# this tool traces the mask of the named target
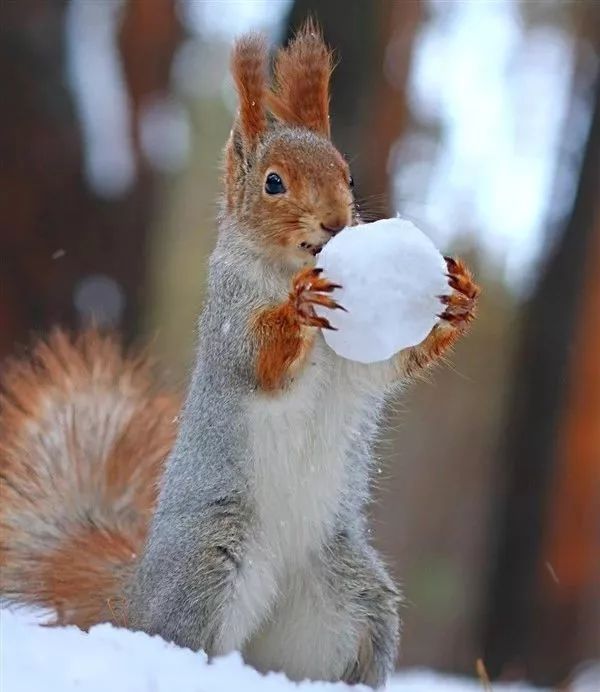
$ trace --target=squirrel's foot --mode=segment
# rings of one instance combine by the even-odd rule
[[[474,281],[471,273],[461,260],[445,257],[448,270],[448,283],[453,290],[450,295],[443,295],[439,297],[446,309],[439,315],[440,319],[452,327],[460,329],[464,328],[474,319],[477,300],[481,290]]]
[[[299,323],[305,326],[310,326],[328,329],[334,329],[326,318],[317,315],[314,308],[315,305],[322,305],[331,309],[345,309],[327,294],[332,292],[337,288],[341,288],[340,284],[336,284],[323,277],[321,268],[309,268],[301,271],[293,278],[292,289],[289,296],[290,301],[297,315]]]

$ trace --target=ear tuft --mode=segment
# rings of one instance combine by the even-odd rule
[[[329,114],[329,82],[333,67],[332,53],[325,44],[320,30],[313,20],[309,18],[288,46],[278,52],[275,63],[275,76],[276,88],[267,95],[269,109],[276,117],[290,124],[303,126],[325,136],[330,137]]]
[[[238,118],[242,137],[247,147],[252,148],[267,126],[265,106],[265,100],[267,89],[267,67],[268,53],[265,38],[259,34],[249,34],[240,38],[235,44],[231,57],[231,71],[235,82],[239,100],[239,111]]]

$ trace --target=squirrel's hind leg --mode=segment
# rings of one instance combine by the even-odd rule
[[[375,688],[382,686],[394,667],[398,641],[398,606],[399,596],[376,553],[366,544],[352,541],[341,532],[313,562],[291,577],[281,594],[280,600],[261,630],[250,640],[243,653],[246,661],[261,671],[282,671],[292,680],[311,679],[365,684]]]
[[[354,621],[354,626],[359,632],[358,645],[342,676],[342,680],[351,684],[363,684],[376,688],[383,686],[394,669],[399,640],[399,621],[398,608],[401,598],[376,551],[367,544],[358,544],[348,539],[344,533],[337,537],[332,553],[336,557],[331,566],[331,584],[341,602],[351,604],[351,615]]]

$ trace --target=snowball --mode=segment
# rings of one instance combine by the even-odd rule
[[[326,318],[339,331],[323,330],[325,340],[337,354],[351,360],[368,363],[386,360],[402,349],[418,344],[424,339],[436,323],[443,308],[438,296],[451,293],[446,276],[447,269],[445,261],[430,239],[408,220],[393,218],[346,228],[326,244],[319,256],[318,265],[329,280],[342,286],[333,296],[348,312],[334,311],[319,305],[316,313]]]

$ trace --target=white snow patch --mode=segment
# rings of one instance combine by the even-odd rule
[[[273,673],[263,676],[245,664],[237,653],[208,662],[205,654],[178,647],[159,638],[102,624],[85,633],[74,627],[50,628],[39,626],[40,617],[3,610],[0,614],[0,687],[3,692],[107,692],[218,692],[258,691],[283,692],[298,690],[315,692],[352,690],[356,692],[368,689],[362,686],[348,687],[343,684],[310,682],[292,683],[283,675]],[[386,687],[387,692],[429,692],[444,691],[455,692],[482,691],[479,681],[442,676],[429,671],[410,671],[396,676]],[[509,690],[525,692],[533,689],[523,684],[509,685],[494,685],[494,691]],[[579,692],[586,692],[586,688],[577,688]]]
[[[435,325],[443,308],[438,296],[451,293],[445,274],[447,270],[445,261],[430,239],[410,221],[398,217],[346,228],[326,244],[320,254],[318,264],[328,279],[341,285],[334,297],[348,312],[335,311],[319,306],[317,312],[328,319],[338,331],[324,330],[325,341],[337,354],[351,360],[368,363],[386,360],[404,348],[420,343]]]

